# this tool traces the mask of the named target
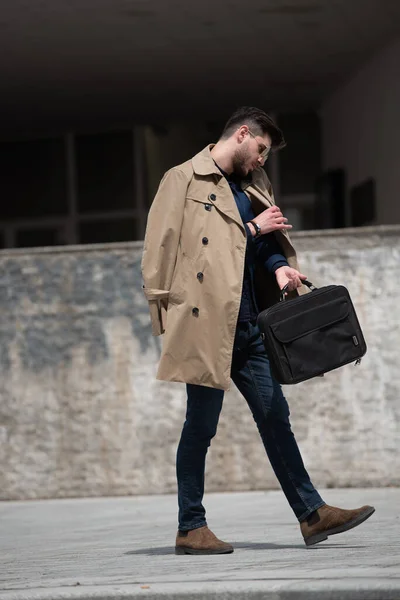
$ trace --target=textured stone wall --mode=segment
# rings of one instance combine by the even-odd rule
[[[176,447],[185,411],[185,386],[155,381],[161,338],[152,338],[146,304],[142,294],[140,273],[141,243],[117,245],[0,252],[0,499],[14,499],[174,492],[176,488],[174,463]],[[344,283],[350,290],[370,349],[359,368],[349,365],[320,379],[285,389],[292,411],[292,425],[313,480],[319,486],[400,485],[400,372],[397,365],[400,342],[400,230],[399,226],[352,231],[295,234],[303,270],[315,284]],[[227,393],[218,433],[208,456],[207,490],[240,490],[278,487],[245,401],[235,389]]]

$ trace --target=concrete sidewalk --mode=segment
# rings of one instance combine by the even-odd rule
[[[93,599],[100,600],[130,598],[199,600],[203,599],[302,599],[400,600],[400,489],[360,490],[325,490],[322,495],[328,503],[350,508],[366,503],[376,506],[376,513],[363,525],[311,548],[305,548],[299,529],[281,491],[215,494],[206,496],[209,524],[218,536],[234,544],[236,551],[232,555],[208,556],[175,556],[173,549],[176,531],[176,497],[162,496],[1,503],[0,511],[0,598],[7,600]]]

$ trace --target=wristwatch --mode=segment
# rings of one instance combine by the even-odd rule
[[[256,239],[261,236],[261,228],[259,225],[259,224],[252,220],[248,221],[252,224],[255,229],[256,233],[256,234],[254,237],[254,239]]]

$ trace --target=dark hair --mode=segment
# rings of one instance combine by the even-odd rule
[[[271,137],[272,148],[276,150],[283,148],[286,144],[282,131],[278,127],[274,122],[271,117],[262,110],[254,107],[248,107],[244,106],[237,109],[231,116],[227,122],[221,135],[221,139],[226,139],[232,135],[241,125],[246,125],[257,135],[267,134]]]

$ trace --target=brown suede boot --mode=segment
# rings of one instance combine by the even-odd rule
[[[178,531],[176,540],[175,553],[180,555],[185,554],[199,555],[216,554],[223,554],[232,553],[234,550],[232,546],[218,539],[207,526],[204,526],[199,528],[188,531]]]
[[[329,535],[341,533],[359,525],[371,516],[375,512],[375,508],[367,505],[357,509],[349,510],[333,507],[325,504],[312,514],[304,521],[300,525],[301,531],[306,545],[309,546],[318,543],[327,539]]]

